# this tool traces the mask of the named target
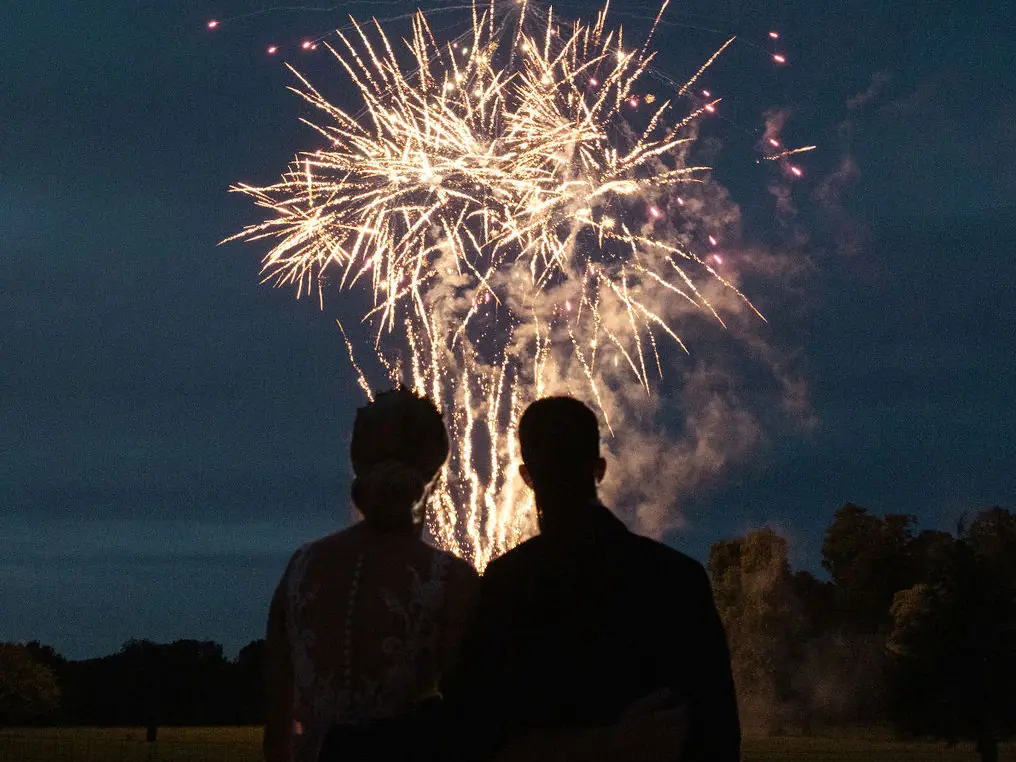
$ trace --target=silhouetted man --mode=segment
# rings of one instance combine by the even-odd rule
[[[539,400],[528,407],[518,424],[522,456],[521,476],[535,493],[540,533],[489,564],[482,579],[474,620],[465,640],[456,676],[447,683],[447,693],[476,760],[515,739],[544,732],[615,724],[629,706],[646,696],[665,690],[672,701],[686,704],[689,731],[686,745],[661,759],[730,762],[740,759],[740,732],[727,643],[704,568],[691,558],[658,542],[633,534],[598,501],[596,487],[607,467],[599,451],[599,429],[594,413],[582,403],[566,396]]]

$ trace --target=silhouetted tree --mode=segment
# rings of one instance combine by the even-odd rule
[[[956,538],[948,532],[933,530],[926,530],[919,533],[910,543],[907,549],[907,553],[912,572],[910,578],[911,586],[931,578],[941,566],[952,550]]]
[[[56,677],[51,668],[33,658],[30,648],[20,644],[2,643],[0,647],[0,725],[13,725],[48,715],[55,711],[59,704],[60,692]]]
[[[73,663],[68,668],[68,719],[74,723],[105,725],[190,725],[225,724],[237,722],[239,714],[235,700],[240,691],[232,686],[236,676],[234,667],[224,656],[222,646],[211,641],[181,640],[168,644],[159,644],[145,640],[130,640],[115,654],[102,658]]]
[[[237,723],[242,724],[261,724],[264,720],[264,668],[265,641],[261,639],[251,642],[240,650],[233,665],[234,675],[230,685],[235,692],[235,705],[237,709]]]
[[[840,627],[846,631],[864,633],[887,631],[891,625],[890,609],[896,592],[915,585],[917,573],[910,553],[916,516],[901,514],[889,514],[882,518],[872,515],[864,508],[848,503],[836,512],[832,525],[828,528],[822,547],[822,566],[829,572],[837,592],[837,609],[840,613]]]
[[[809,639],[822,636],[833,630],[837,622],[836,601],[836,588],[832,582],[820,580],[809,572],[804,570],[794,572],[791,579],[791,585],[795,596],[801,608],[804,624],[804,636]]]
[[[851,628],[843,628],[841,616],[837,610],[838,592],[833,582],[820,580],[807,571],[796,571],[792,577],[792,587],[802,612],[803,627],[799,637],[792,683],[802,730],[807,731],[816,726],[834,726],[842,723],[875,718],[881,704],[880,698],[884,657],[883,640],[878,636],[855,633]]]
[[[795,597],[789,565],[786,540],[768,528],[740,538],[717,543],[711,547],[709,564],[715,600],[729,638],[734,675],[744,724],[776,732],[796,715],[791,677],[795,664],[795,653],[804,625],[801,609]]]
[[[896,595],[892,609],[894,627],[888,646],[892,656],[891,701],[892,717],[900,729],[913,735],[937,738],[951,742],[973,741],[984,762],[996,762],[998,742],[1016,734],[1016,596],[1016,569],[1012,560],[1016,551],[1016,522],[1010,512],[992,508],[980,514],[960,539],[954,541],[949,552],[942,555],[928,580]]]
[[[36,640],[25,643],[24,645],[33,660],[48,667],[57,673],[67,665],[67,659],[57,652],[53,647],[43,644]]]
[[[993,507],[980,512],[966,530],[965,536],[980,560],[1000,579],[1006,580],[1016,585],[1016,514],[1000,507]]]

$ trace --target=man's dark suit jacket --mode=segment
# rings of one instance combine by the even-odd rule
[[[566,527],[540,533],[491,563],[483,575],[474,619],[463,644],[458,668],[444,689],[470,757],[477,760],[510,739],[532,731],[613,724],[635,700],[667,687],[677,701],[687,701],[691,731],[688,746],[670,759],[716,762],[733,762],[739,759],[740,731],[727,642],[703,566],[686,555],[653,540],[633,534],[605,507],[593,504]]]

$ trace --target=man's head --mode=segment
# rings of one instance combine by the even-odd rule
[[[604,476],[606,461],[600,456],[598,423],[594,412],[580,401],[570,397],[559,396],[540,399],[529,406],[520,420],[518,430],[523,462],[520,472],[524,480],[536,493],[538,504],[560,503],[564,502],[577,503],[596,497],[596,485]]]

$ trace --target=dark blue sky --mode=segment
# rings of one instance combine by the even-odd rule
[[[279,62],[262,55],[265,42],[286,44],[339,23],[344,9],[367,15],[373,5],[344,6],[332,14],[276,13],[206,31],[204,21],[261,7],[242,1],[62,3],[42,1],[0,7],[0,322],[0,640],[38,638],[75,657],[109,653],[129,637],[218,639],[232,650],[260,634],[269,594],[293,547],[348,520],[346,451],[351,413],[361,401],[330,313],[257,285],[258,250],[214,244],[256,216],[247,203],[224,192],[231,181],[271,179],[296,149],[313,145]],[[816,568],[823,529],[838,506],[850,500],[880,511],[914,512],[925,526],[950,527],[965,509],[1016,502],[1016,323],[1010,298],[1016,278],[1016,14],[1010,4],[793,0],[765,3],[692,1],[671,10],[658,67],[680,78],[731,32],[760,43],[769,27],[781,30],[792,65],[776,72],[751,45],[741,44],[710,77],[728,98],[717,134],[727,144],[716,171],[743,209],[748,240],[771,237],[772,202],[750,149],[767,106],[792,106],[787,142],[819,144],[794,192],[812,271],[803,282],[767,284],[770,340],[792,356],[812,391],[814,427],[775,426],[749,458],[697,494],[680,496],[689,523],[670,541],[702,559],[714,540],[769,523],[789,535],[797,563]],[[836,215],[815,200],[816,188],[849,156],[858,171]],[[293,57],[316,77],[331,76],[335,67]],[[655,8],[621,3],[618,10],[644,16]]]

